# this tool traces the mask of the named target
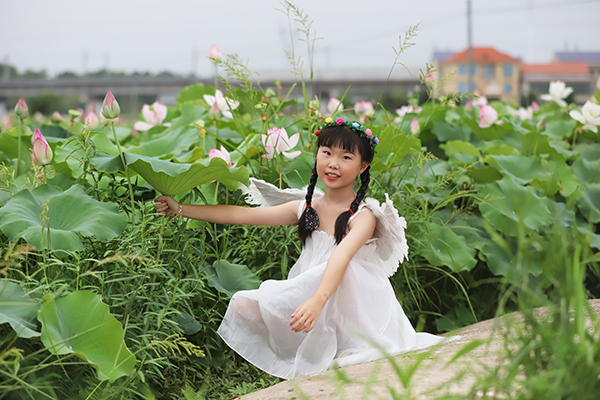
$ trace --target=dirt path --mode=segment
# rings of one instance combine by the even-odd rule
[[[498,365],[501,360],[499,356],[502,344],[502,339],[494,327],[496,320],[487,320],[465,328],[457,332],[461,337],[457,340],[442,345],[433,349],[405,354],[394,358],[401,369],[408,370],[420,357],[424,359],[412,378],[410,389],[412,394],[419,400],[433,399],[435,393],[439,394],[449,392],[455,394],[467,394],[475,382],[474,378],[468,376],[456,383],[447,384],[462,371],[482,368],[482,364],[488,366]],[[243,396],[242,400],[280,400],[363,399],[367,398],[392,399],[388,386],[400,392],[406,392],[389,360],[380,360],[379,361],[347,367],[342,370],[350,382],[340,384],[336,371],[329,371],[301,377],[280,383],[272,387]],[[478,339],[487,339],[491,337],[490,343],[476,348],[460,359],[446,367],[446,363],[452,359],[459,350],[468,343]],[[590,300],[590,305],[597,315],[600,315],[600,300]]]

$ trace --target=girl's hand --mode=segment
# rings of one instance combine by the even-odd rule
[[[155,201],[155,207],[156,211],[160,213],[171,217],[176,216],[179,210],[179,203],[169,196],[159,196]]]
[[[326,299],[322,299],[316,296],[314,296],[301,304],[294,312],[291,316],[291,320],[289,324],[293,332],[299,332],[304,330],[304,334],[310,332],[314,327],[326,302]]]

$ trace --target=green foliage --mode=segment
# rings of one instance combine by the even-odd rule
[[[30,244],[39,249],[66,250],[75,251],[82,250],[84,246],[79,235],[86,236],[93,236],[99,240],[105,241],[119,235],[124,231],[126,224],[126,217],[119,211],[117,205],[110,203],[101,203],[87,195],[81,186],[75,185],[64,192],[49,185],[43,185],[31,191],[23,190],[17,193],[4,207],[0,208],[0,228],[11,240],[15,241],[22,237]]]
[[[100,296],[89,291],[80,290],[69,294],[64,297],[56,298],[51,294],[44,295],[44,302],[38,314],[38,319],[42,324],[41,340],[49,351],[56,355],[60,355],[73,353],[94,366],[97,370],[99,379],[113,381],[119,377],[129,375],[135,367],[135,358],[127,348],[123,340],[124,332],[120,322],[109,313],[109,307],[101,301]]]
[[[29,294],[25,293],[20,286],[7,280],[0,280],[0,324],[5,323],[9,323],[19,337],[27,338],[40,336],[40,333],[35,331],[35,325],[33,322],[39,308],[39,304],[31,298]]]

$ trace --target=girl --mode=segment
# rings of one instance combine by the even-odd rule
[[[156,198],[156,210],[163,214],[186,217],[221,224],[278,225],[297,225],[304,249],[285,281],[266,280],[257,290],[239,291],[233,296],[218,332],[226,343],[250,362],[270,374],[287,379],[317,372],[336,366],[343,366],[371,361],[389,355],[430,346],[445,339],[433,335],[415,332],[397,300],[388,279],[406,256],[408,249],[404,236],[405,220],[399,216],[388,196],[382,206],[374,199],[363,200],[370,181],[369,169],[378,139],[360,124],[327,118],[323,127],[314,133],[318,136],[316,161],[306,193],[291,189],[281,190],[262,181],[251,179],[250,187],[246,191],[250,204],[259,204],[268,207],[208,206],[184,205],[167,196]],[[318,178],[325,186],[325,193],[314,189]],[[362,184],[356,194],[353,186],[358,175]]]

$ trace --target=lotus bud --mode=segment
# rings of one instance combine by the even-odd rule
[[[85,123],[89,126],[90,129],[96,129],[100,122],[98,117],[93,110],[89,110],[89,111],[85,119]]]
[[[51,121],[55,123],[58,123],[63,121],[63,119],[60,113],[56,111],[51,115]]]
[[[28,108],[26,103],[22,96],[18,101],[16,105],[14,110],[15,114],[19,119],[23,119],[28,116]]]
[[[410,129],[412,134],[414,135],[418,135],[420,131],[420,125],[417,119],[415,118],[414,117],[410,125]]]
[[[216,60],[220,60],[222,56],[222,54],[220,50],[216,45],[212,44],[209,50],[209,58]]]
[[[117,118],[120,114],[120,107],[113,94],[109,89],[102,104],[101,111],[102,115],[107,119],[113,119]]]
[[[546,120],[544,117],[542,120],[537,123],[536,127],[539,132],[543,132],[546,128]]]
[[[32,156],[35,163],[39,165],[47,165],[51,163],[53,156],[52,150],[44,137],[40,132],[38,127],[36,127],[34,133],[34,139],[33,143]]]

